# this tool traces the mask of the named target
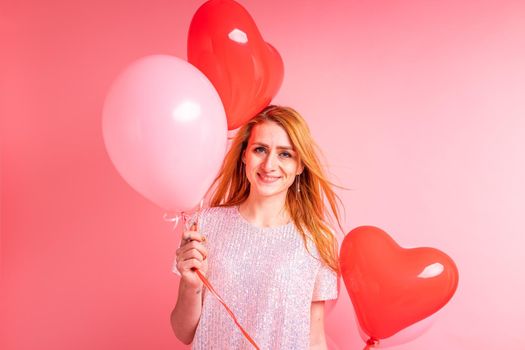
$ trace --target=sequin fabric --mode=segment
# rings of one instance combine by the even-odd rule
[[[312,301],[337,299],[337,276],[327,267],[321,264],[317,250],[311,241],[308,246],[311,254],[306,250],[303,240],[293,223],[271,228],[262,228],[255,226],[242,217],[237,207],[217,207],[203,210],[199,215],[199,231],[207,236],[208,260],[208,269],[207,278],[232,310],[240,323],[261,349],[309,349],[310,309]],[[254,349],[244,337],[219,301],[205,289],[202,312],[191,349]]]

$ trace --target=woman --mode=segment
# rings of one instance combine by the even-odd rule
[[[211,201],[211,207],[199,213],[198,223],[183,234],[181,246],[177,251],[176,267],[181,275],[177,302],[171,316],[171,323],[177,337],[185,344],[193,343],[193,349],[253,349],[252,345],[247,341],[219,302],[205,290],[194,269],[201,270],[233,311],[240,323],[261,349],[326,349],[324,330],[324,301],[337,298],[337,242],[327,222],[333,219],[339,224],[337,198],[323,172],[307,124],[297,112],[287,107],[269,106],[239,130],[225,159],[216,181],[217,186]]]

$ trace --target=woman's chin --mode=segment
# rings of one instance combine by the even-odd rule
[[[272,197],[281,195],[285,195],[286,191],[280,188],[272,188],[269,186],[261,186],[256,189],[255,193],[260,197]]]

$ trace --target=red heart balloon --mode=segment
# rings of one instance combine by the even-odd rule
[[[355,309],[361,328],[373,339],[379,340],[389,337],[403,329],[433,314],[448,302],[456,290],[458,281],[458,271],[452,259],[444,253],[434,248],[423,248],[405,249],[399,246],[387,233],[376,227],[368,226],[360,226],[347,234],[342,244],[340,255],[340,266],[344,282]]]
[[[249,13],[239,4],[231,0],[211,0],[202,5],[195,14],[190,25],[188,37],[188,61],[202,71],[212,83],[218,92],[224,105],[228,122],[228,129],[232,130],[238,128],[268,105],[279,89],[283,80],[284,70],[283,62],[278,52],[270,45],[264,41]]]

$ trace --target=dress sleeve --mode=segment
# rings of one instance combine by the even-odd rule
[[[338,287],[337,289],[338,279],[337,274],[324,264],[322,264],[317,274],[313,292],[312,301],[317,301],[337,299],[338,295]]]

